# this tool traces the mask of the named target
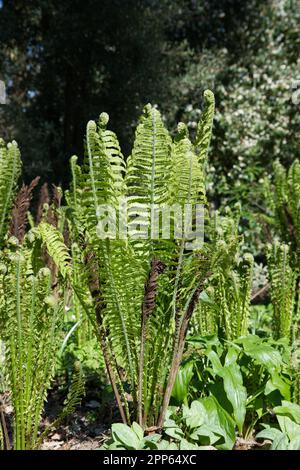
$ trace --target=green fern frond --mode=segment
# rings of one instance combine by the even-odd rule
[[[295,303],[297,299],[296,288],[296,272],[292,269],[291,264],[290,250],[288,246],[279,242],[275,242],[273,245],[269,245],[267,254],[268,256],[268,269],[271,288],[271,298],[274,310],[273,327],[273,331],[275,339],[286,337],[293,341],[292,328],[297,323],[295,318],[296,310]]]
[[[17,143],[14,141],[6,146],[3,140],[0,138],[0,246],[2,245],[5,236],[7,232],[8,224],[10,217],[10,211],[13,205],[13,202],[21,169],[21,163],[20,152]]]
[[[203,168],[205,166],[210,143],[212,134],[212,129],[215,107],[215,101],[214,94],[209,90],[204,90],[204,109],[199,123],[197,129],[196,138],[194,143],[196,152],[198,155],[199,161]]]
[[[69,252],[63,241],[63,237],[59,231],[54,227],[46,222],[42,222],[38,227],[38,233],[41,237],[47,248],[48,253],[55,263],[64,278],[68,278],[71,277],[72,271],[71,264],[71,260]]]

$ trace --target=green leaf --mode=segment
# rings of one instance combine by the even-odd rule
[[[225,362],[225,366],[229,365],[233,363],[236,363],[239,353],[239,352],[236,348],[230,347],[226,355]]]
[[[136,450],[139,449],[140,445],[140,440],[137,436],[135,432],[128,426],[124,424],[120,423],[116,423],[112,424],[112,434],[114,439],[122,444],[128,449],[132,450]]]
[[[224,368],[217,374],[223,378],[224,386],[225,391],[228,399],[232,405],[233,409],[233,413],[240,433],[242,434],[243,425],[245,420],[246,412],[247,391],[243,384],[243,379],[241,371],[239,365],[236,363],[232,363],[224,367]]]
[[[274,348],[268,344],[262,342],[260,338],[254,335],[237,340],[237,342],[243,344],[245,354],[249,356],[254,359],[256,363],[264,366],[269,370],[279,369],[282,365],[282,358],[279,352]]]
[[[138,423],[134,422],[133,421],[131,428],[135,433],[140,440],[142,440],[144,436],[144,431],[140,425]]]
[[[278,372],[274,372],[271,376],[266,385],[265,390],[265,394],[267,395],[274,391],[275,390],[279,390],[283,398],[287,399],[285,400],[290,400],[290,383],[287,382]]]
[[[172,397],[176,400],[177,404],[187,403],[188,397],[189,385],[193,375],[193,368],[194,366],[193,361],[189,361],[180,368],[177,374],[175,383],[172,392]]]
[[[295,437],[290,441],[288,448],[288,450],[300,450],[300,435],[299,435]]]
[[[205,409],[203,405],[198,401],[193,401],[190,408],[186,407],[185,406],[185,411],[183,415],[183,417],[186,421],[186,426],[191,429],[197,428],[198,427],[202,425],[207,419],[207,414]]]
[[[190,436],[192,440],[198,441],[202,444],[214,444],[219,441],[223,434],[222,435],[222,430],[220,430],[219,426],[216,426],[210,423],[207,423],[202,425],[198,428],[194,430],[194,431]],[[207,439],[202,439],[204,438],[209,438]]]
[[[282,431],[283,432],[288,435],[289,439],[291,440],[300,435],[300,425],[295,423],[294,421],[287,416],[281,416],[277,415],[277,417],[280,427]]]
[[[179,447],[180,450],[199,450],[199,446],[195,444],[193,444],[187,441],[186,439],[182,439],[180,442]]]
[[[277,439],[282,436],[282,432],[278,429],[273,427],[269,427],[261,431],[257,434],[256,433],[256,438],[274,440],[277,438]]]
[[[275,438],[271,446],[270,450],[287,450],[289,444],[287,435],[281,433],[281,435]]]
[[[168,417],[165,421],[164,426],[164,430],[165,434],[175,439],[180,439],[184,434],[180,427],[179,427],[175,421],[169,418]]]
[[[217,354],[215,351],[210,351],[207,356],[211,363],[213,368],[213,372],[218,375],[220,371],[223,367]]]
[[[204,405],[208,416],[208,423],[218,427],[220,434],[223,438],[224,442],[222,442],[215,447],[224,450],[230,450],[233,448],[235,441],[235,427],[234,422],[230,415],[220,406],[217,400],[213,396],[198,400]]]
[[[300,425],[300,406],[296,404],[284,400],[281,406],[278,406],[273,409],[274,413],[277,415],[290,417],[294,422]]]

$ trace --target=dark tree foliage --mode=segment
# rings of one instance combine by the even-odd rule
[[[212,162],[228,173],[239,157],[245,157],[241,142],[248,142],[253,130],[247,130],[248,119],[243,117],[232,125],[231,120],[236,107],[248,116],[249,90],[256,86],[261,95],[266,94],[273,120],[282,122],[284,118],[280,98],[269,96],[273,89],[264,91],[264,78],[277,80],[275,76],[281,66],[296,64],[299,53],[299,27],[297,23],[297,0],[283,1],[290,13],[281,16],[275,0],[142,0],[1,0],[0,5],[0,78],[5,80],[10,103],[0,107],[0,135],[8,140],[15,138],[21,146],[27,184],[39,173],[44,180],[65,184],[69,178],[67,161],[74,152],[82,158],[84,126],[88,119],[95,119],[103,110],[110,114],[110,125],[119,136],[125,156],[131,147],[134,126],[142,108],[147,102],[158,103],[169,126],[174,129],[176,121],[187,120],[191,132],[201,110],[203,90],[208,87],[214,90],[217,101],[217,113],[214,135]],[[266,145],[261,144],[259,150],[254,149],[250,156],[254,165],[258,159],[265,164],[267,151],[269,164],[279,144],[277,130],[272,131]],[[264,100],[257,97],[263,132],[268,126],[262,119],[270,112],[260,105]],[[295,105],[289,113],[289,134],[299,126],[292,114],[297,112]],[[284,80],[288,82],[294,74],[292,70]],[[256,70],[261,71],[262,80],[256,78]],[[273,69],[265,67],[268,61],[274,65]],[[280,58],[275,52],[281,46]]]
[[[0,49],[2,74],[7,81],[10,104],[2,110],[2,118],[6,125],[6,138],[12,135],[20,141],[25,157],[25,170],[28,177],[38,171],[55,180],[65,182],[69,154],[82,151],[82,141],[83,127],[89,118],[95,118],[103,109],[110,114],[113,128],[118,131],[125,142],[131,132],[125,123],[133,122],[140,110],[141,105],[150,100],[159,101],[164,79],[167,74],[167,61],[163,57],[163,35],[162,22],[164,5],[155,5],[150,2],[131,0],[111,0],[61,1],[57,0],[35,1],[17,0],[13,2],[4,1],[0,10]]]

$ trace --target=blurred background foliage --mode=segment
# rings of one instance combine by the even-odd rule
[[[39,173],[44,180],[65,185],[69,181],[68,159],[72,153],[82,154],[84,127],[88,119],[95,119],[103,109],[110,114],[110,127],[119,134],[124,154],[128,153],[133,137],[133,130],[144,103],[158,104],[169,127],[175,129],[175,122],[185,119],[192,133],[201,110],[203,90],[208,87],[215,92],[217,103],[214,136],[210,155],[209,180],[209,196],[217,207],[222,203],[242,202],[245,207],[259,205],[262,179],[277,157],[286,165],[299,156],[299,107],[292,97],[300,86],[300,0],[171,0],[29,0],[0,0],[0,78],[6,82],[9,104],[0,107],[0,135],[8,140],[14,138],[19,142],[23,155],[25,180],[29,180]]]

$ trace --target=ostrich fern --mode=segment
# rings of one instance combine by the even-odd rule
[[[271,227],[274,227],[278,235],[283,242],[290,245],[292,249],[290,256],[290,260],[295,268],[300,269],[300,189],[300,161],[295,160],[287,171],[277,159],[273,166],[273,181],[265,179],[265,192],[268,208],[270,214],[267,218],[267,222],[271,222]]]
[[[13,410],[13,446],[15,450],[33,449],[39,447],[46,432],[38,437],[41,415],[54,372],[57,353],[61,342],[61,329],[63,309],[63,283],[58,282],[57,271],[42,247],[40,229],[35,228],[26,235],[27,217],[33,190],[39,181],[37,177],[29,186],[23,185],[15,199],[16,189],[21,167],[20,155],[17,144],[14,142],[5,146],[1,139],[0,146],[0,294],[0,339],[5,351],[4,361],[1,361],[1,375],[7,378]],[[74,409],[83,391],[83,382],[81,374],[77,374],[70,391],[65,407],[56,423],[67,414]],[[1,401],[0,408],[0,447],[9,449],[10,445],[5,416]]]
[[[291,260],[292,256],[291,251],[288,245],[275,241],[273,245],[268,245],[268,267],[271,289],[271,298],[273,306],[274,315],[273,320],[273,334],[276,339],[284,337],[289,338],[292,344],[298,337],[299,333],[300,309],[297,290],[296,288],[297,278],[296,272],[291,265]]]
[[[55,355],[58,345],[59,337],[58,333],[61,315],[61,307],[58,299],[53,296],[50,269],[39,266],[39,261],[29,240],[22,247],[18,245],[16,240],[12,240],[9,249],[2,255],[1,292],[3,296],[1,308],[2,337],[6,345],[6,370],[8,374],[14,413],[14,449],[34,448],[38,433],[38,429],[46,395],[54,371]]]
[[[43,223],[40,232],[50,254],[61,267],[62,275],[69,279],[79,300],[94,326],[96,334],[100,342],[108,373],[124,424],[136,419],[143,427],[162,426],[172,389],[182,356],[188,325],[203,288],[205,280],[210,275],[219,253],[207,247],[200,248],[195,244],[192,250],[187,250],[189,239],[184,232],[179,239],[167,239],[149,236],[152,228],[145,213],[139,215],[139,228],[147,235],[142,238],[137,237],[136,215],[137,209],[146,206],[151,208],[151,214],[155,204],[166,205],[205,204],[205,164],[210,140],[214,107],[214,96],[209,90],[204,93],[205,107],[197,132],[195,142],[191,143],[185,124],[179,124],[177,136],[172,140],[157,109],[148,104],[137,128],[132,152],[125,163],[116,135],[107,129],[108,117],[104,112],[97,123],[92,121],[87,124],[86,141],[86,151],[83,163],[80,167],[75,156],[71,158],[72,185],[66,196],[68,207],[71,241],[82,254],[76,258],[76,277],[67,252],[57,231]],[[101,220],[98,209],[103,204],[117,208],[121,197],[126,198],[130,238],[115,237],[99,238],[97,228]],[[123,223],[124,213],[119,213],[117,223]],[[126,399],[130,393],[131,403]]]

